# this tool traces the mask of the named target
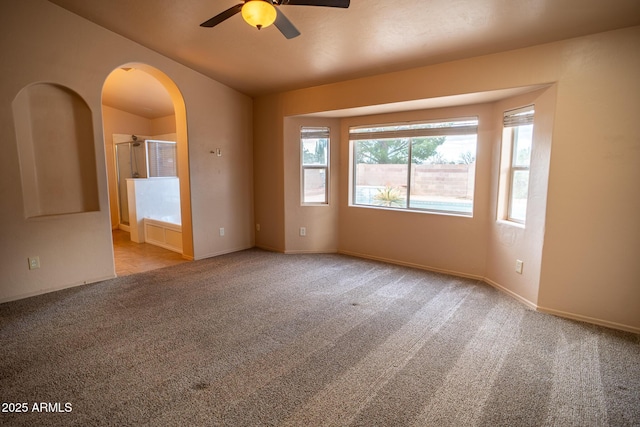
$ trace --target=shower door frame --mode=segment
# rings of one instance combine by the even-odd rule
[[[118,155],[118,146],[128,145],[130,152],[130,159],[135,158],[134,141],[114,142],[114,154],[116,178],[116,197],[118,209],[118,228],[126,231],[130,231],[130,222],[123,222],[123,198],[122,186],[121,167]],[[130,161],[129,170],[130,168],[130,177],[123,179],[134,178],[148,178],[148,159],[147,140],[145,139],[139,142],[144,154],[144,176],[133,177],[133,166]],[[128,210],[128,194],[125,181],[124,194],[127,197],[126,204]],[[140,171],[136,172],[140,175]],[[134,153],[132,157],[131,153]]]

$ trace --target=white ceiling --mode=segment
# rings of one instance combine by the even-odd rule
[[[299,6],[279,6],[303,35],[290,40],[285,39],[273,25],[259,31],[245,23],[239,14],[213,28],[203,28],[198,24],[240,2],[237,0],[108,0],[48,0],[68,10],[190,67],[216,80],[251,96],[306,87],[508,50],[640,24],[640,0],[352,0],[349,9]]]

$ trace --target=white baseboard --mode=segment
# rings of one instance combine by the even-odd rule
[[[407,262],[348,251],[339,251],[339,253],[360,258],[368,259],[416,268],[428,271],[430,271],[478,280],[483,282],[497,289],[536,311],[553,315],[560,317],[615,329],[640,334],[640,328],[632,326],[591,317],[548,308],[540,306],[492,280],[485,277],[436,268],[426,266]]]
[[[8,297],[0,298],[0,304],[8,302],[15,301],[28,298],[62,290],[86,285],[100,282],[118,277],[114,274],[112,275],[90,279],[85,281],[59,287],[39,289],[35,291],[13,295]]]
[[[287,254],[333,254],[338,253],[334,250],[319,251],[313,250],[285,250],[284,253]]]
[[[618,323],[586,316],[548,308],[539,306],[537,306],[537,311],[569,319],[593,324],[619,330],[640,334],[640,328]]]
[[[606,327],[619,330],[636,333],[640,333],[640,328],[618,323],[572,313],[544,307],[532,302],[503,286],[489,279],[484,278],[484,282],[498,289],[516,299],[536,311],[560,317]]]
[[[267,251],[272,252],[281,253],[285,253],[285,250],[281,249],[282,248],[277,248],[264,245],[254,245],[253,247]]]
[[[384,257],[373,256],[356,252],[339,250],[338,253],[345,255],[393,264],[439,273],[472,279],[484,281],[484,277],[476,275],[449,270],[427,266]]]
[[[221,251],[209,253],[204,255],[193,258],[191,259],[196,260],[200,260],[210,258],[227,254],[241,251],[249,249],[250,249],[254,246],[249,246],[243,247],[245,246],[241,247],[229,249],[226,249]]]
[[[497,289],[502,292],[503,292],[534,310],[538,311],[538,306],[534,303],[518,294],[503,286],[487,278],[483,278],[483,281],[487,284]]]

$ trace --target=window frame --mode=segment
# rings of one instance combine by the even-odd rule
[[[524,214],[524,219],[513,216],[514,204],[514,189],[515,175],[519,172],[527,172],[527,194],[526,199],[529,200],[529,192],[531,168],[531,162],[533,147],[533,127],[531,133],[531,147],[528,160],[527,165],[520,165],[517,160],[518,152],[516,150],[519,136],[517,130],[524,126],[534,126],[535,109],[535,105],[531,104],[520,108],[507,110],[503,114],[503,129],[502,146],[503,144],[501,163],[506,171],[501,178],[504,181],[500,187],[501,198],[503,199],[502,208],[498,212],[498,219],[525,227],[526,221],[526,207]]]
[[[177,142],[173,141],[157,140],[153,140],[149,139],[144,141],[146,149],[145,151],[147,168],[147,177],[150,178],[178,177],[177,146]],[[166,171],[168,162],[172,165],[168,167],[173,170],[169,172]],[[165,150],[167,147],[171,147],[173,150]],[[166,155],[168,151],[170,152],[170,155]]]
[[[365,125],[353,126],[349,128],[349,152],[351,169],[349,175],[349,206],[362,208],[387,209],[397,211],[437,214],[470,218],[474,217],[475,203],[475,183],[477,168],[473,171],[474,189],[471,201],[471,212],[453,210],[416,207],[411,205],[412,172],[413,160],[412,152],[415,143],[414,139],[429,137],[475,135],[475,157],[477,157],[478,147],[478,129],[480,120],[478,115],[471,116],[453,117],[434,120],[423,120],[395,123],[376,123]],[[357,142],[362,141],[368,141],[389,139],[406,137],[409,141],[407,152],[407,164],[406,201],[404,206],[366,204],[357,202]],[[405,127],[401,130],[384,130],[395,126]],[[453,124],[453,126],[437,126],[443,124]],[[366,129],[372,129],[368,133]]]
[[[301,206],[329,206],[330,202],[330,176],[331,136],[330,138],[331,130],[329,126],[300,126],[300,133],[300,202]],[[304,138],[305,129],[309,130],[309,133],[317,133],[327,139],[326,147],[325,164],[320,164],[315,163],[311,164],[305,164],[304,140],[310,138]],[[325,190],[324,195],[324,201],[320,202],[312,201],[305,201],[305,172],[308,170],[324,170],[324,186]],[[316,139],[322,139],[320,137]]]

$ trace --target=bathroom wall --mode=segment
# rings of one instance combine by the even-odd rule
[[[150,119],[151,135],[176,134],[176,115],[170,115],[168,116],[162,117],[154,119]]]
[[[113,197],[110,197],[110,207],[112,214],[111,222],[113,229],[120,228],[128,231],[128,226],[123,225],[123,218],[128,219],[129,215],[122,215],[121,210],[128,210],[130,205],[128,203],[128,185],[125,179],[128,178],[147,178],[147,172],[146,157],[144,141],[149,140],[176,141],[177,137],[176,133],[171,133],[151,136],[140,133],[126,134],[115,133],[111,135],[112,144],[107,144],[107,157],[113,157],[112,161],[108,163],[109,187],[114,189],[116,193]],[[134,149],[137,161],[137,169],[140,175],[136,177],[127,172],[130,167],[129,157],[125,154],[126,164],[122,164],[122,156],[119,165],[115,155],[120,152],[118,146],[119,143],[128,142],[132,140],[132,135],[136,135],[141,143],[141,146]],[[126,169],[124,171],[120,168],[120,180],[118,177],[118,167]],[[180,217],[182,213],[178,212],[176,215]],[[180,193],[178,193],[178,202],[180,199]],[[117,128],[117,122],[114,127]],[[180,209],[179,203],[177,208]]]
[[[118,182],[116,170],[115,147],[113,140],[113,134],[134,135],[152,135],[152,123],[149,119],[104,105],[102,105],[103,125],[103,136],[107,166],[110,216],[111,228],[116,230],[119,226],[118,197],[117,188]]]
[[[115,134],[136,135],[154,135],[153,139],[168,140],[176,140],[176,120],[175,115],[166,116],[155,119],[150,119],[124,111],[102,104],[103,124],[103,134],[107,164],[108,181],[111,223],[112,229],[117,229],[119,225],[119,217],[117,201],[117,177],[115,165],[115,149],[112,136]]]
[[[127,182],[130,220],[130,237],[132,241],[139,243],[144,243],[144,219],[149,218],[171,223],[181,225],[180,196],[179,178],[152,178],[150,179],[128,179]]]

